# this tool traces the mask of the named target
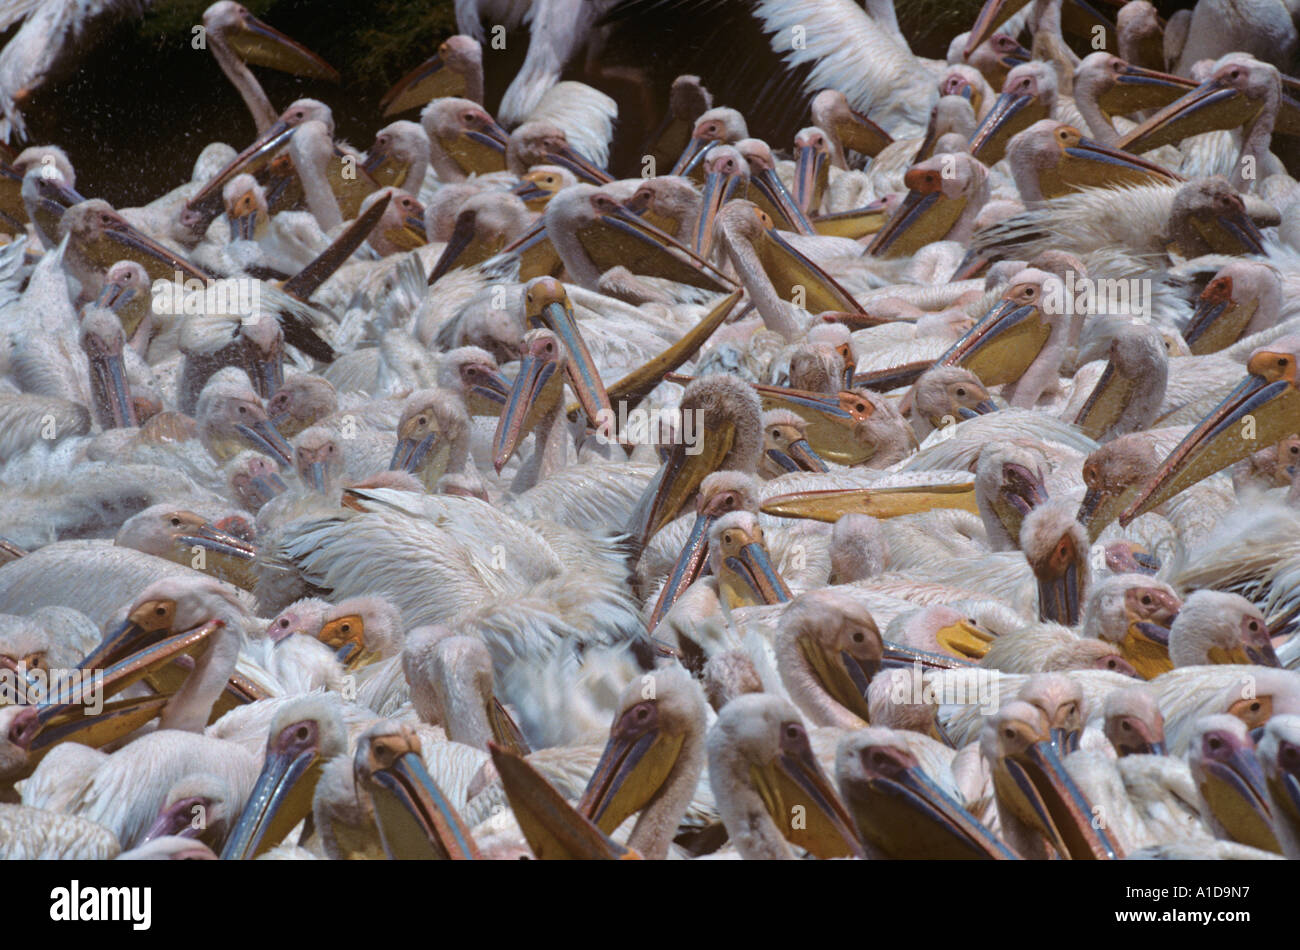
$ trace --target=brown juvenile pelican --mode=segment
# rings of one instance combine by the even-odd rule
[[[473,37],[457,34],[444,40],[433,57],[418,66],[392,86],[379,102],[385,116],[422,106],[436,99],[447,97],[458,97],[482,104],[483,98],[482,46]]]

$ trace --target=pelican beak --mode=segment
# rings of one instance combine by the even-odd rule
[[[977,513],[973,484],[904,485],[896,488],[811,490],[775,496],[763,502],[761,508],[762,513],[781,517],[804,518],[831,523],[848,513],[858,513],[881,519],[896,517],[939,508],[955,508]]]
[[[570,146],[566,146],[561,149],[547,152],[544,157],[548,163],[566,168],[574,174],[578,179],[598,186],[612,182],[613,177]]]
[[[1000,94],[991,109],[972,136],[969,145],[971,154],[990,168],[1005,156],[1008,142],[1015,135],[1041,119],[1048,117],[1048,109],[1033,95],[1005,93]]]
[[[493,460],[496,471],[500,472],[520,443],[562,396],[562,376],[555,375],[559,364],[558,353],[549,354],[525,353],[520,363],[520,369],[498,421],[493,442]]]
[[[889,258],[911,255],[925,245],[942,239],[958,220],[968,201],[967,197],[949,198],[943,194],[939,175],[912,169],[904,177],[909,190],[896,212],[877,233],[868,247],[867,254]]]
[[[390,470],[401,470],[417,476],[431,489],[445,471],[450,451],[450,447],[436,430],[424,432],[419,423],[419,417],[412,417],[399,429],[397,444],[390,462]]]
[[[864,853],[856,833],[854,822],[805,741],[801,749],[787,742],[783,734],[781,753],[765,766],[751,765],[750,776],[755,789],[763,800],[768,814],[787,840],[818,858],[862,857]],[[792,815],[801,814],[806,821],[792,821]],[[795,811],[801,805],[802,812]]]
[[[692,137],[687,146],[669,173],[670,176],[687,176],[696,169],[707,152],[716,142],[712,139]]]
[[[1279,822],[1287,822],[1293,827],[1300,824],[1300,776],[1295,765],[1297,749],[1295,744],[1281,739],[1278,745],[1276,760],[1266,777],[1266,783],[1271,795],[1272,808]]]
[[[1224,664],[1268,666],[1277,668],[1282,666],[1270,642],[1265,641],[1261,644],[1239,644],[1230,649],[1219,646],[1210,647],[1207,651],[1207,658],[1211,664]]]
[[[410,109],[421,107],[435,99],[448,97],[465,98],[468,90],[468,85],[463,75],[448,67],[441,54],[441,50],[438,54],[425,61],[399,80],[384,95],[379,102],[383,116],[391,116]]]
[[[788,300],[794,295],[794,288],[802,287],[804,291],[804,309],[813,314],[831,311],[865,314],[864,308],[844,288],[819,266],[783,238],[769,220],[765,234],[755,245],[762,267],[779,295]]]
[[[665,783],[676,764],[685,736],[669,734],[659,727],[657,714],[651,713],[644,722],[624,714],[613,728],[600,759],[576,808],[606,834],[611,834],[631,815],[641,810]],[[647,706],[639,706],[630,711],[645,710]]]
[[[827,464],[817,454],[806,440],[801,438],[793,441],[783,450],[774,447],[767,450],[768,457],[780,468],[787,472],[803,471],[814,472],[825,472],[829,470]]]
[[[827,156],[825,151],[809,146],[801,146],[796,157],[796,164],[794,182],[794,198],[797,207],[807,215],[816,211],[825,188],[827,173]]]
[[[882,198],[860,208],[847,211],[816,216],[811,223],[817,234],[843,237],[855,240],[877,234],[890,218],[886,199]]]
[[[577,324],[571,303],[561,282],[549,277],[535,279],[529,286],[526,293],[526,319],[531,326],[548,328],[559,338],[569,356],[566,368],[568,380],[591,426],[613,415],[609,396]]]
[[[647,629],[652,632],[680,596],[700,577],[708,560],[709,543],[708,534],[716,516],[706,510],[700,510],[697,514],[689,534],[661,590],[647,624]]]
[[[283,283],[282,291],[306,303],[319,287],[344,264],[369,236],[383,216],[392,198],[392,194],[388,193],[376,200],[362,213],[357,216],[331,244],[299,272]],[[323,359],[314,352],[309,354]]]
[[[1169,628],[1152,622],[1131,620],[1120,644],[1121,655],[1128,661],[1142,678],[1150,680],[1172,669],[1173,665],[1168,652]]]
[[[968,331],[937,361],[936,365],[958,365],[970,370],[987,386],[1003,385],[1017,380],[1031,364],[1047,341],[1051,328],[1043,319],[1043,312],[1037,304],[1019,304],[1012,300],[1005,300],[996,306]]]
[[[1201,774],[1197,777],[1199,789],[1213,815],[1235,841],[1279,854],[1281,850],[1272,827],[1272,815],[1265,776],[1250,740],[1238,741],[1232,736],[1224,735],[1221,741],[1228,747],[1201,758]]]
[[[385,852],[392,860],[475,860],[480,857],[476,844],[462,817],[429,774],[419,753],[414,751],[392,750],[399,753],[391,761],[384,751],[375,752],[378,744],[401,737],[382,736],[373,738],[369,749],[359,747],[357,756],[369,755],[372,767],[365,779],[373,802],[375,820]]]
[[[688,453],[686,445],[680,440],[671,447],[668,455],[652,483],[647,490],[635,519],[632,532],[635,543],[642,545],[666,524],[676,517],[686,503],[695,493],[706,476],[720,468],[731,449],[735,438],[735,427],[727,421],[707,432],[698,443],[694,454]]]
[[[977,47],[986,41],[1008,20],[1026,4],[1029,0],[986,0],[971,29],[963,54],[963,59],[967,60]]]
[[[1263,101],[1252,101],[1237,89],[1219,80],[1211,78],[1168,105],[1122,137],[1119,143],[1120,148],[1135,153],[1148,151],[1166,144],[1176,144],[1187,136],[1211,131],[1235,129],[1251,120],[1263,107]]]
[[[797,638],[797,645],[821,684],[834,699],[864,722],[870,721],[867,693],[869,684],[881,667],[881,657],[859,658],[844,650],[829,652],[811,636],[804,634]]]
[[[1074,420],[1074,424],[1092,439],[1097,439],[1115,423],[1129,403],[1136,385],[1135,381],[1117,373],[1113,362],[1108,362],[1096,384]],[[1090,490],[1086,496],[1080,511],[1080,522],[1086,524],[1084,517],[1092,518],[1101,495]]]
[[[494,694],[487,704],[487,717],[494,741],[510,752],[520,756],[528,756],[532,751],[522,731],[509,712]]]
[[[269,740],[263,767],[242,812],[233,827],[221,852],[222,860],[245,860],[254,858],[278,844],[311,812],[312,799],[323,763],[317,742],[317,725],[309,721],[291,725]]]
[[[530,210],[540,210],[553,194],[542,187],[526,173],[516,186],[511,189],[511,193],[528,205]],[[536,206],[530,205],[534,202],[540,203]]]
[[[563,270],[562,264],[545,228],[544,221],[539,215],[538,220],[513,241],[503,248],[502,253],[514,255],[519,261],[518,281],[526,281],[539,276],[555,276]]]
[[[420,210],[403,216],[400,226],[386,230],[385,236],[403,251],[411,251],[429,244],[426,227],[424,211]]]
[[[211,276],[141,232],[118,215],[114,214],[111,221],[104,223],[101,240],[96,247],[87,249],[91,258],[106,269],[119,260],[132,260],[144,267],[152,280],[174,279],[175,274],[180,273],[186,278],[207,281]]]
[[[1002,785],[1001,792],[1016,802],[1018,812],[1042,831],[1061,856],[1066,858],[1103,860],[1123,858],[1123,852],[1102,827],[1094,827],[1092,806],[1065,769],[1058,744],[1048,738],[1031,744],[1023,753],[1002,758],[1002,768],[995,773],[995,782]]]
[[[277,341],[268,352],[255,352],[249,360],[249,376],[258,395],[265,400],[271,399],[283,384],[283,346]]]
[[[948,652],[957,657],[978,661],[986,655],[996,637],[969,621],[961,620],[936,630],[936,640]]]
[[[277,472],[272,472],[252,478],[249,483],[253,495],[260,500],[260,504],[264,504],[288,489],[287,484]]]
[[[227,32],[227,38],[230,45],[245,62],[300,76],[337,82],[339,78],[338,72],[320,57],[289,37],[251,16],[245,16],[237,29]]]
[[[431,285],[452,269],[472,267],[480,264],[501,251],[503,243],[499,236],[490,241],[477,234],[477,215],[474,210],[470,209],[458,213],[452,233],[440,257],[430,273],[427,283]]]
[[[772,564],[761,536],[753,537],[741,528],[734,528],[722,533],[722,567],[718,580],[721,595],[730,607],[782,603],[792,598],[789,589]]]
[[[989,830],[933,781],[905,752],[885,746],[862,748],[859,753],[860,771],[840,772],[840,786],[863,840],[887,859],[916,860],[1012,860],[1018,857]]]
[[[870,418],[875,410],[866,399],[849,390],[842,391],[835,396],[764,385],[755,385],[764,411],[780,407],[794,412],[806,421],[805,437],[819,457],[841,465],[854,465],[868,460],[875,451],[872,446],[863,444],[856,438],[855,431],[858,424]]]
[[[791,231],[806,235],[817,233],[826,233],[815,229],[813,223],[808,219],[785,187],[774,169],[765,168],[751,174],[751,182],[757,193],[751,192],[749,197],[772,217],[777,224]]]
[[[187,546],[198,546],[217,554],[246,561],[252,561],[257,555],[257,548],[251,543],[217,527],[213,522],[207,520],[192,534],[180,536],[177,541]]]
[[[161,630],[113,634],[81,664],[80,669],[94,672],[94,676],[65,680],[36,709],[37,731],[28,744],[29,751],[42,753],[60,742],[74,740],[82,744],[99,746],[129,733],[159,713],[170,699],[170,695],[149,697],[150,702],[134,699],[108,703],[103,701],[183,657],[202,649],[208,638],[223,625],[219,621],[213,621],[172,636]]]
[[[1253,316],[1258,306],[1258,298],[1235,303],[1232,299],[1232,287],[1231,278],[1223,277],[1212,281],[1201,294],[1196,308],[1183,334],[1193,355],[1203,355],[1219,351],[1237,341]]]
[[[850,120],[838,124],[836,131],[844,148],[853,150],[872,158],[876,157],[884,148],[892,143],[893,139],[886,131],[865,115],[855,110],[850,109]]]
[[[105,348],[95,343],[90,346],[89,361],[92,384],[97,405],[107,410],[106,415],[111,419],[113,428],[130,428],[138,424],[130,396],[123,357],[120,346],[115,345]]]
[[[608,387],[611,403],[624,403],[629,411],[637,406],[647,395],[685,362],[691,359],[728,316],[743,296],[743,291],[737,290],[722,299],[695,325],[670,346]],[[570,419],[576,419],[577,405],[572,405],[565,410]]]
[[[1115,187],[1150,184],[1166,184],[1184,181],[1181,177],[1156,164],[1124,151],[1106,146],[1085,137],[1070,135],[1068,139],[1061,141],[1062,156],[1057,168],[1058,181],[1046,185],[1043,193],[1046,198],[1056,197],[1073,190],[1090,187]],[[1066,134],[1067,130],[1058,130],[1058,135]]]
[[[637,859],[641,855],[614,842],[585,816],[568,804],[560,794],[522,757],[510,752],[493,742],[489,742],[489,751],[499,774],[510,805],[534,855],[540,860],[600,860]]]
[[[1073,544],[1066,549],[1059,548],[1051,556],[1049,564],[1045,566],[1037,579],[1040,620],[1053,622],[1072,627],[1080,621],[1080,608],[1079,568],[1074,555]]]
[[[235,428],[250,446],[274,459],[282,466],[292,466],[292,448],[267,417],[246,425],[242,423]]]
[[[1178,444],[1120,515],[1120,524],[1125,526],[1137,516],[1154,508],[1178,493],[1254,452],[1260,447],[1274,444],[1296,430],[1300,411],[1300,395],[1296,388],[1294,356],[1259,349],[1252,355],[1247,365],[1250,374]]]
[[[286,121],[282,116],[264,131],[256,140],[240,153],[223,169],[209,180],[197,194],[186,202],[186,208],[195,212],[215,200],[220,201],[222,188],[231,179],[243,172],[255,174],[266,166],[271,160],[287,143],[297,129],[297,124]]]
[[[735,283],[702,258],[667,234],[621,205],[599,217],[598,221],[577,231],[578,239],[593,261],[602,271],[621,263],[634,273],[659,277],[715,292],[729,292],[737,287]]]
[[[1126,64],[1116,81],[1098,97],[1098,104],[1107,115],[1126,115],[1138,111],[1164,108],[1197,86],[1192,80],[1130,64]]]
[[[707,259],[712,249],[717,213],[725,202],[736,196],[742,176],[715,171],[708,174],[705,181],[700,213],[695,236],[693,250],[702,258]]]

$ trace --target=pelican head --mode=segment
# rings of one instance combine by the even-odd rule
[[[1189,595],[1171,626],[1169,634],[1169,655],[1174,667],[1222,663],[1277,667],[1281,665],[1272,645],[1267,622],[1259,609],[1243,597],[1231,593],[1202,589]]]
[[[730,607],[786,602],[790,599],[790,591],[771,562],[757,516],[750,511],[733,511],[718,518],[709,530],[709,558],[719,586],[719,598]]]
[[[243,371],[228,367],[213,374],[200,392],[196,410],[196,419],[199,437],[210,453],[220,460],[230,459],[247,447],[263,452],[284,466],[291,464],[291,448],[274,426]]]
[[[1025,516],[1048,500],[1043,471],[1048,461],[1038,451],[1015,443],[992,443],[980,451],[976,468],[975,487],[976,501],[992,547],[996,550],[1010,550],[1018,548]]]
[[[826,472],[828,468],[807,442],[805,435],[807,424],[803,418],[788,410],[776,409],[763,413],[764,441],[764,453],[759,472],[770,479],[794,471]]]
[[[1107,365],[1093,390],[1075,418],[1075,424],[1091,437],[1102,443],[1123,434],[1147,429],[1154,423],[1164,397],[1168,373],[1168,357],[1163,337],[1157,328],[1148,324],[1127,324],[1112,338]]]
[[[458,97],[478,102],[483,100],[482,48],[478,41],[469,36],[457,34],[449,37],[440,44],[434,56],[422,63],[392,86],[379,102],[385,116],[394,115],[444,97]]]
[[[1247,376],[1226,398],[1189,432],[1138,491],[1120,515],[1120,523],[1125,526],[1134,518],[1162,503],[1177,493],[1268,445],[1275,443],[1296,431],[1297,413],[1300,409],[1300,393],[1297,389],[1297,363],[1300,359],[1300,335],[1291,334],[1253,350],[1246,362]]]
[[[202,23],[209,33],[218,33],[227,45],[245,62],[299,76],[336,81],[340,78],[338,73],[317,55],[287,36],[255,18],[246,7],[232,0],[218,0],[203,12]]]
[[[1125,659],[1143,678],[1150,679],[1172,668],[1170,657],[1170,629],[1183,604],[1171,587],[1145,574],[1127,573],[1112,575],[1097,583],[1088,596],[1082,625],[1084,637],[1096,637],[1118,648]]]
[[[483,192],[472,197],[462,205],[456,217],[452,233],[442,254],[430,273],[428,283],[432,284],[450,270],[480,264],[501,251],[504,247],[524,233],[531,223],[531,216],[522,200],[510,192]]]
[[[805,593],[791,601],[782,614],[776,642],[778,667],[788,692],[794,697],[809,696],[819,689],[864,722],[870,721],[867,699],[868,686],[880,668],[883,655],[883,642],[878,628],[870,612],[853,598],[832,589],[822,589]],[[803,682],[810,674],[816,683]]]
[[[374,203],[388,198],[388,202],[374,228],[367,239],[371,247],[382,257],[414,250],[428,243],[428,237],[425,227],[425,209],[418,199],[391,185],[372,193],[362,200],[361,208],[363,212],[369,209]]]
[[[1073,509],[1049,501],[1024,515],[1020,535],[1020,545],[1038,582],[1040,619],[1071,626],[1079,622],[1081,601],[1085,594],[1089,573],[1088,569],[1089,543],[1086,531],[1075,519]]]
[[[868,157],[875,157],[882,149],[893,141],[889,134],[865,115],[853,109],[844,93],[836,89],[823,89],[814,96],[810,104],[810,112],[814,126],[824,130],[832,145],[832,156],[837,167],[846,168],[844,150],[854,150]]]
[[[1052,334],[1054,325],[1063,319],[1064,286],[1061,278],[1044,270],[1026,267],[1015,275],[998,303],[968,331],[937,361],[938,365],[960,365],[974,372],[986,386],[1001,385],[1017,381],[1037,359]]]
[[[571,146],[564,131],[554,124],[541,121],[529,121],[520,125],[510,134],[505,154],[507,169],[517,175],[522,175],[534,166],[543,164],[558,165],[570,171],[581,180],[598,185],[611,181],[610,176]]]
[[[79,279],[88,280],[92,286],[83,286],[83,293],[97,296],[102,288],[105,271],[122,258],[134,261],[145,269],[152,280],[172,280],[178,272],[188,279],[206,280],[207,275],[130,224],[104,200],[90,199],[68,208],[59,223],[59,237],[67,237]]]
[[[1040,120],[1050,117],[1056,100],[1058,83],[1054,68],[1046,62],[1035,61],[1018,65],[1007,74],[1001,93],[970,139],[969,151],[988,167],[994,165],[1006,155],[1008,144],[1013,136]]]
[[[142,551],[188,566],[193,562],[195,548],[201,548],[215,557],[231,557],[246,561],[255,557],[256,549],[245,540],[220,527],[212,520],[188,510],[166,503],[148,507],[125,521],[115,537],[115,545]]]
[[[922,374],[913,387],[910,395],[912,411],[924,419],[933,427],[938,428],[997,410],[987,390],[974,373],[959,366],[936,366]]]
[[[701,196],[695,185],[688,178],[677,176],[657,176],[644,181],[630,197],[623,201],[623,206],[632,213],[638,215],[663,232],[679,239],[686,235],[695,233],[700,212]]]
[[[670,173],[674,175],[686,175],[692,173],[705,152],[717,143],[733,143],[750,135],[744,118],[737,110],[726,107],[715,107],[704,112],[696,120],[692,130],[690,142],[677,161]]]
[[[710,781],[729,834],[744,857],[778,857],[788,855],[788,849],[776,836],[821,858],[859,856],[863,853],[852,820],[814,756],[798,712],[788,701],[769,694],[748,694],[737,697],[723,707],[707,739]],[[792,814],[803,814],[805,821],[792,822]]]
[[[903,178],[909,191],[898,209],[872,240],[867,253],[890,258],[911,255],[927,244],[948,238],[960,223],[965,230],[988,196],[988,169],[980,160],[964,152],[933,155],[911,167]]]
[[[427,489],[432,490],[445,471],[462,469],[468,456],[469,420],[461,401],[452,394],[440,389],[428,389],[415,392],[405,400],[397,431],[397,443],[389,469],[405,471],[419,477]]]
[[[670,795],[692,794],[705,764],[706,705],[701,688],[681,666],[666,666],[630,683],[620,696],[605,748],[576,808],[609,835],[631,815],[642,812],[638,827],[652,823],[648,813],[656,801]],[[629,843],[649,859],[665,858],[669,839],[662,835],[660,848],[643,850],[639,846],[643,831],[634,830]]]
[[[958,48],[958,56],[977,69],[993,89],[1001,89],[1011,69],[1030,60],[1031,53],[1017,42],[1015,38],[1005,33],[996,33],[979,43],[971,51],[962,55],[961,50],[972,34],[958,36],[954,42]],[[953,63],[954,59],[950,52],[949,61]]]
[[[144,843],[168,835],[200,841],[211,847],[216,847],[223,840],[234,817],[233,810],[237,803],[229,783],[221,777],[210,773],[199,772],[185,776],[173,784],[153,824],[143,836]],[[197,815],[203,815],[203,822],[194,822]]]
[[[150,313],[150,282],[148,274],[142,266],[134,261],[120,260],[112,265],[106,273],[104,283],[96,303],[113,311],[117,316],[127,337],[133,338]]]
[[[715,145],[702,160],[705,182],[692,248],[702,257],[708,257],[712,249],[717,215],[722,205],[733,197],[744,197],[751,173],[748,163],[733,145]]]
[[[1225,178],[1215,176],[1188,182],[1176,193],[1170,215],[1168,236],[1183,256],[1192,257],[1207,254],[1221,254],[1236,255],[1263,254],[1263,238],[1242,197]]]
[[[538,165],[532,167],[529,171],[520,176],[519,183],[512,189],[512,193],[524,202],[529,211],[538,212],[544,209],[550,198],[564,189],[578,182],[577,176],[568,169],[558,165]]]
[[[1235,261],[1226,265],[1213,277],[1199,297],[1196,309],[1182,335],[1195,356],[1220,351],[1240,339],[1268,328],[1277,321],[1283,294],[1281,277],[1275,267],[1265,263],[1252,261]]]
[[[680,405],[682,417],[691,419],[701,438],[689,453],[684,438],[672,447],[666,460],[639,503],[631,531],[641,545],[679,513],[699,489],[705,477],[715,471],[730,470],[751,473],[757,470],[763,447],[763,436],[760,399],[752,387],[735,376],[720,374],[698,378],[686,387]]]
[[[994,788],[1005,827],[1013,821],[1043,835],[1060,856],[1078,859],[1104,859],[1124,856],[1103,827],[1094,827],[1092,807],[1067,772],[1063,762],[1064,750],[1052,735],[1052,728],[1042,709],[1021,699],[1003,705],[996,715],[988,719],[980,739],[981,753],[992,767]]]
[[[1202,717],[1195,724],[1188,751],[1188,762],[1193,780],[1200,795],[1203,815],[1217,837],[1238,842],[1267,851],[1280,852],[1281,848],[1273,829],[1273,818],[1267,782],[1253,743],[1245,725],[1234,716],[1219,714]]]
[[[131,399],[123,355],[126,340],[121,323],[113,312],[98,306],[90,306],[83,312],[81,324],[81,345],[89,363],[96,417],[104,428],[132,427],[138,424]]]
[[[1027,202],[1039,202],[1086,188],[1111,188],[1152,184],[1171,184],[1182,180],[1179,176],[1149,161],[1092,140],[1075,127],[1050,118],[1040,120],[1012,137],[1007,146],[1007,155],[1021,198]]]
[[[864,842],[876,856],[887,859],[950,859],[1012,859],[1016,857],[991,831],[972,816],[956,799],[926,774],[903,736],[889,728],[872,727],[849,734],[839,745],[836,755],[837,782]]]
[[[1104,703],[1104,733],[1120,757],[1131,755],[1166,755],[1166,750],[1163,717],[1155,698],[1147,687],[1135,686],[1109,692]]]
[[[1195,83],[1187,79],[1136,65],[1106,51],[1095,51],[1083,59],[1075,71],[1073,89],[1076,101],[1091,100],[1106,116],[1127,115],[1139,111],[1164,108],[1195,87]],[[1102,134],[1101,130],[1094,128],[1093,133]]]
[[[1136,493],[1137,487],[1145,483],[1157,469],[1160,459],[1153,441],[1143,431],[1120,436],[1102,445],[1085,459],[1082,475],[1087,489],[1076,518],[1087,527],[1091,539],[1095,540],[1106,526],[1116,518],[1126,501]]]
[[[1222,129],[1233,129],[1254,123],[1264,116],[1271,125],[1281,101],[1281,75],[1276,67],[1258,60],[1246,53],[1229,53],[1215,62],[1205,81],[1153,115],[1122,138],[1121,147],[1134,152],[1143,151],[1178,142],[1187,136]]]
[[[433,99],[421,112],[420,122],[430,141],[430,161],[439,179],[445,182],[461,181],[471,175],[505,170],[508,134],[484,108],[472,99],[453,97]]]
[[[255,513],[273,498],[287,490],[288,486],[280,475],[277,463],[265,455],[251,450],[247,450],[236,455],[228,465],[227,484],[234,497],[248,510]]]
[[[250,859],[274,847],[311,811],[312,800],[322,767],[330,759],[347,751],[347,736],[342,722],[341,703],[335,695],[324,693],[297,697],[286,702],[277,710],[271,721],[263,766],[242,812],[236,821],[221,853],[222,859]]]
[[[282,383],[267,403],[267,412],[271,421],[284,437],[293,438],[308,427],[314,425],[337,411],[338,407],[337,391],[329,381],[318,375],[307,373],[298,373]]]
[[[661,591],[646,627],[652,631],[680,595],[698,579],[709,558],[711,528],[717,519],[733,511],[758,511],[758,486],[754,477],[743,472],[724,470],[709,474],[701,481],[696,498],[696,515],[689,533]]]

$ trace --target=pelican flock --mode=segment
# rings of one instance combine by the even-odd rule
[[[1204,1],[1164,22],[1146,0],[1096,10],[1069,0],[989,0],[940,62],[913,54],[888,1],[810,0],[456,2],[459,29],[385,95],[364,151],[340,139],[327,101],[270,102],[254,68],[338,81],[323,58],[229,0],[202,15],[210,51],[254,121],[249,140],[199,149],[189,182],[134,209],[78,192],[73,143],[25,143],[0,154],[0,857],[192,859],[1063,859],[1300,857],[1300,192],[1286,139],[1300,133],[1294,5]],[[736,43],[661,89],[637,84],[638,66],[597,66],[619,32],[650,16],[722,17]],[[24,25],[0,54],[0,131],[23,137],[22,105],[52,55]],[[769,81],[713,85],[719,62],[749,54],[780,64]],[[492,75],[495,27],[531,34],[518,75]],[[648,114],[620,122],[617,85],[638,87]],[[649,62],[671,37],[646,33],[634,52]]]

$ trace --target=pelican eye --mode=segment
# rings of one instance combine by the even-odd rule
[[[172,517],[171,522],[172,526],[177,527],[181,525],[181,520],[177,517]]]
[[[1132,727],[1126,718],[1120,721],[1120,728],[1126,731],[1131,731]]]
[[[853,634],[852,638],[855,643],[862,643],[865,641],[865,637],[864,632],[858,631]]]
[[[343,633],[350,633],[350,625],[346,623],[343,623],[340,628]]]
[[[309,734],[307,727],[304,725],[298,727],[295,733],[295,737],[300,741],[304,741],[308,738]]]
[[[1150,595],[1144,595],[1141,601],[1143,605],[1150,605],[1152,601]]]
[[[289,618],[280,618],[279,625],[283,628],[288,628],[290,624]]]
[[[962,397],[966,397],[966,391],[964,387],[958,387],[955,392],[957,396]]]
[[[164,606],[159,606],[154,609],[155,615],[160,617],[166,615],[166,610]]]

